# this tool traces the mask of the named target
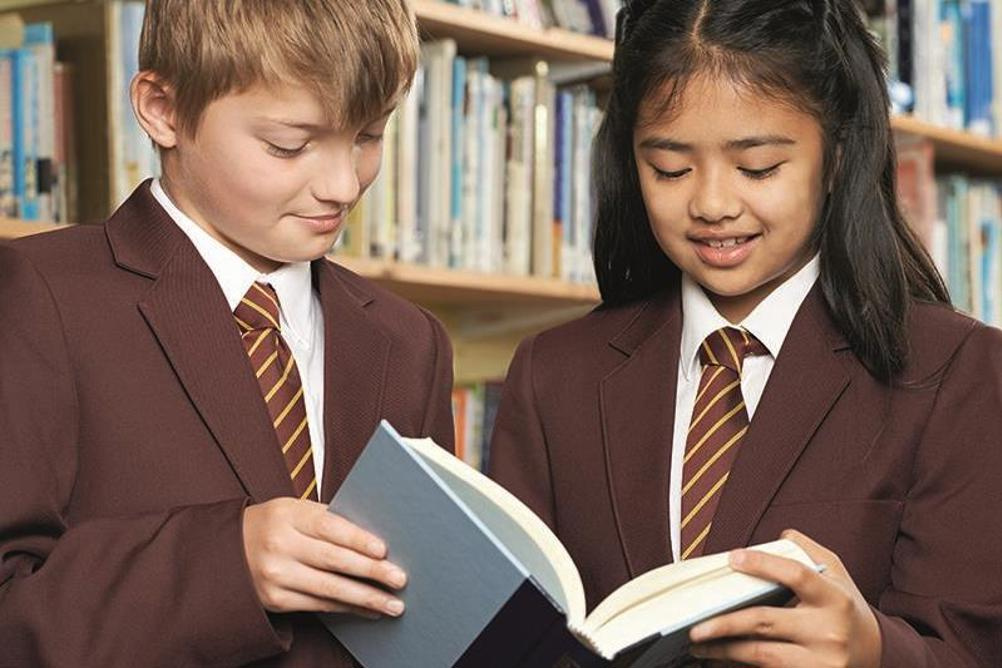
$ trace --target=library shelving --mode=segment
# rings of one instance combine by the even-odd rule
[[[524,335],[586,311],[600,301],[594,285],[573,284],[553,279],[486,274],[427,267],[384,260],[339,257],[335,260],[405,297],[432,309],[447,324],[456,349],[458,380],[502,377],[515,345]],[[97,0],[0,0],[0,12],[18,10],[27,21],[52,21],[59,45],[59,56],[73,64],[77,77],[74,103],[78,133],[79,212],[81,220],[101,220],[111,211],[116,193],[112,165],[122,93],[108,82],[114,71],[111,52],[114,39],[110,3]],[[561,62],[609,65],[614,54],[612,41],[558,29],[535,30],[508,19],[437,0],[413,0],[423,39],[453,38],[461,54],[473,56],[533,56]],[[982,138],[968,133],[942,128],[911,117],[897,116],[892,121],[895,132],[931,141],[937,170],[957,170],[1002,178],[1002,140]],[[51,226],[0,219],[0,237],[12,237],[47,229]]]

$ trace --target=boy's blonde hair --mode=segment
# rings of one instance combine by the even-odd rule
[[[410,85],[419,59],[419,44],[414,15],[407,0],[148,0],[138,59],[141,70],[151,70],[165,79],[174,92],[179,128],[193,137],[206,105],[226,94],[245,90],[256,84],[293,83],[309,87],[321,102],[332,125],[342,128],[358,127],[381,117]]]

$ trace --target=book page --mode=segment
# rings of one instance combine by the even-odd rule
[[[430,439],[401,438],[403,442],[419,455],[513,555],[566,614],[570,626],[577,627],[583,623],[586,607],[584,592],[576,566],[564,547],[544,522],[524,504],[500,485],[443,450]]]
[[[727,553],[719,553],[664,566],[650,571],[627,583],[611,594],[588,615],[584,627],[598,648],[609,657],[618,651],[654,634],[665,633],[711,616],[741,600],[750,600],[766,594],[777,586],[773,583],[737,572],[730,568]],[[814,563],[801,548],[790,540],[780,540],[750,548],[793,559],[812,567]]]

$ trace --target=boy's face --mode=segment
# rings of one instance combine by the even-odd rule
[[[257,85],[245,91],[226,95],[207,105],[194,137],[178,131],[175,146],[164,153],[163,185],[177,206],[205,230],[261,272],[271,272],[283,263],[314,260],[326,254],[343,226],[348,212],[375,178],[380,166],[386,115],[360,128],[331,128],[318,99],[306,87],[293,85],[271,86]]]
[[[776,287],[803,267],[812,258],[811,237],[825,197],[823,132],[814,116],[737,86],[729,79],[702,76],[689,81],[673,114],[638,126],[635,132],[635,157],[641,189],[652,230],[665,254],[684,272],[702,286],[720,313],[733,322],[741,321]]]

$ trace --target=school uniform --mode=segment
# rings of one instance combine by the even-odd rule
[[[747,358],[741,382],[750,417],[699,553],[709,554],[776,539],[783,529],[796,528],[838,554],[876,615],[883,637],[883,667],[1002,666],[1002,333],[941,306],[915,304],[909,320],[910,363],[897,384],[883,385],[867,372],[832,319],[816,279],[816,260],[762,302],[743,324],[768,348],[767,359]],[[553,527],[580,569],[590,608],[627,580],[678,558],[682,452],[691,419],[700,362],[694,359],[700,341],[719,324],[699,307],[691,285],[676,284],[645,300],[617,307],[600,307],[584,317],[523,341],[511,365],[491,444],[491,473]]]
[[[302,463],[316,483],[311,495],[328,503],[382,417],[405,433],[429,436],[451,449],[451,349],[441,325],[429,314],[327,260],[287,267],[263,278],[231,257],[173,207],[163,191],[147,182],[102,226],[83,226],[0,245],[0,538],[0,666],[352,666],[352,660],[312,614],[268,615],[257,599],[243,552],[242,513],[246,505],[293,494],[293,481],[234,315],[234,304],[253,281],[271,284],[281,305],[281,330],[298,366],[312,452]]]

